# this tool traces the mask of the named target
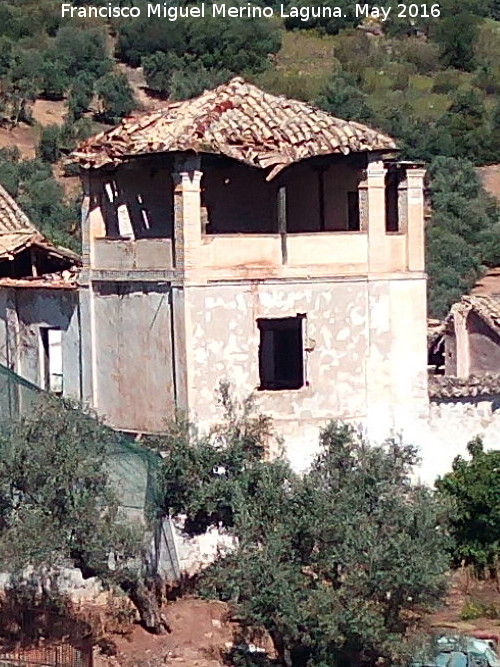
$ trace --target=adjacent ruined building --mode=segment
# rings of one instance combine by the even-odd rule
[[[334,417],[360,423],[381,435],[427,413],[426,318],[423,224],[423,170],[417,165],[398,161],[394,140],[358,123],[343,121],[301,102],[269,95],[238,78],[193,100],[171,103],[156,111],[124,120],[120,125],[83,143],[73,157],[80,163],[84,190],[82,222],[83,268],[79,279],[80,291],[82,396],[115,428],[135,432],[158,432],[178,407],[203,426],[219,418],[215,392],[221,380],[230,382],[241,397],[255,391],[261,409],[273,417],[293,463],[300,468],[309,459],[308,443],[316,442],[318,428]]]
[[[76,279],[80,258],[70,251],[53,245],[35,227],[4,188],[0,185],[0,363],[41,388],[61,394],[80,396],[79,350],[80,346],[78,295]],[[9,401],[15,401],[17,397],[9,397]]]
[[[477,284],[470,295],[466,295],[453,305],[444,321],[433,321],[429,329],[429,387],[430,409],[429,428],[434,431],[437,457],[433,461],[440,472],[445,472],[444,465],[456,455],[465,453],[465,443],[478,435],[483,438],[487,447],[498,448],[500,437],[500,300],[498,290],[499,269],[491,269]],[[432,442],[432,437],[427,436],[427,442]]]

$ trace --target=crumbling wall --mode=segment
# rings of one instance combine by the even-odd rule
[[[95,283],[92,301],[94,323],[93,342],[94,406],[114,428],[126,430],[155,432],[163,429],[165,420],[173,415],[175,395],[172,356],[170,286],[144,283]]]
[[[60,329],[62,334],[63,390],[65,395],[77,398],[81,398],[80,381],[80,336],[78,312],[78,295],[76,290],[71,290],[44,288],[11,288],[3,287],[0,291],[0,362],[37,386],[42,386],[41,350],[40,328],[44,327]]]
[[[113,171],[94,177],[95,182],[92,187],[94,194],[91,208],[93,218],[100,217],[104,223],[105,235],[110,238],[127,237],[136,239],[147,238],[170,238],[173,232],[173,183],[169,170],[154,163],[139,163],[135,162],[120,167]]]
[[[429,420],[408,426],[404,439],[419,445],[422,462],[419,473],[422,480],[432,484],[437,476],[451,471],[452,462],[457,455],[467,456],[467,443],[477,436],[482,437],[486,448],[498,449],[500,445],[500,393],[499,395],[445,399],[432,399],[430,405]]]

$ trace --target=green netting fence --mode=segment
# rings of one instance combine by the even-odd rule
[[[180,575],[174,542],[172,524],[167,520],[155,519],[156,511],[160,501],[157,482],[160,459],[157,454],[125,434],[117,433],[107,453],[110,478],[114,482],[120,503],[125,512],[132,518],[148,518],[153,527],[151,558],[155,568],[163,575],[172,580]],[[23,415],[29,414],[44,391],[35,385],[24,379],[0,363],[0,422],[18,418]]]

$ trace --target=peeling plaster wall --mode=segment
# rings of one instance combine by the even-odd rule
[[[80,337],[78,313],[78,295],[76,291],[38,288],[17,289],[1,288],[0,293],[0,363],[4,364],[32,383],[38,386],[42,386],[40,327],[47,327],[62,329],[63,390],[65,395],[77,398],[81,398],[80,367]],[[7,325],[9,329],[8,337],[6,330]]]
[[[162,430],[166,418],[172,416],[174,403],[174,388],[171,334],[171,291],[168,285],[149,285],[145,283],[95,283],[93,295],[93,405],[115,429],[152,432]]]
[[[425,316],[418,320],[425,310],[425,280],[397,280],[370,282],[361,280],[262,282],[248,282],[235,285],[220,283],[203,287],[187,287],[184,293],[190,327],[186,344],[192,351],[188,368],[189,406],[192,417],[205,428],[219,417],[215,396],[220,380],[230,381],[240,397],[246,396],[259,386],[258,350],[260,345],[256,318],[280,318],[305,313],[305,347],[314,349],[305,353],[307,386],[297,390],[277,391],[256,391],[259,407],[274,419],[277,430],[285,439],[285,448],[295,468],[302,469],[307,465],[317,446],[318,429],[332,419],[340,419],[364,425],[374,437],[386,437],[412,414],[427,415]],[[417,311],[409,321],[403,318],[412,309]]]

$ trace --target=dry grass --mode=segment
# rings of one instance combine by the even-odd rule
[[[283,40],[282,47],[276,57],[276,67],[265,72],[254,79],[256,84],[275,93],[306,101],[316,98],[322,86],[328,79],[337,62],[334,57],[335,38],[330,36],[320,36],[314,31],[296,31],[292,32],[283,32]]]

